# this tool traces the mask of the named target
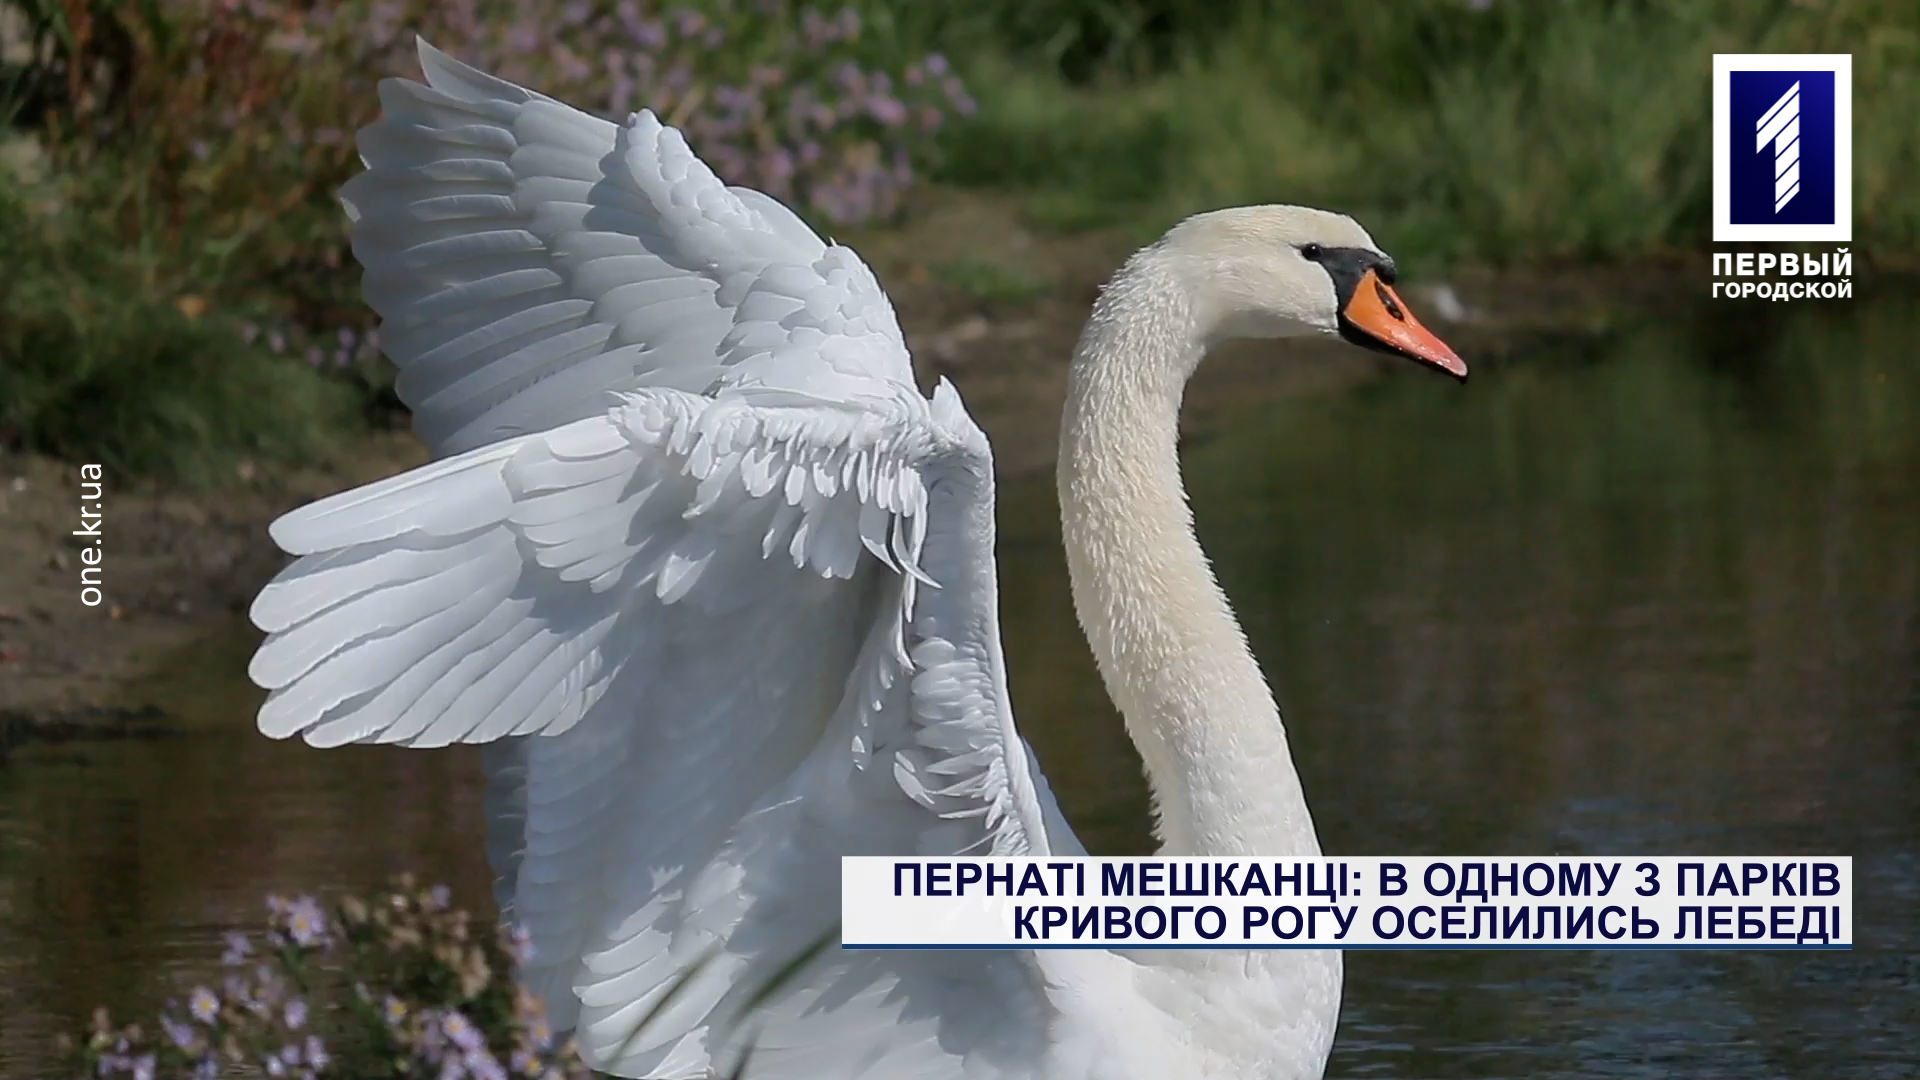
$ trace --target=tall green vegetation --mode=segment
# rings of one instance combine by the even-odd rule
[[[7,262],[0,274],[0,438],[71,459],[99,463],[121,475],[157,474],[200,485],[232,480],[236,458],[294,461],[324,459],[331,437],[355,424],[357,416],[347,385],[237,335],[232,318],[207,313],[205,299],[193,294],[172,295],[149,275],[147,261],[75,232],[87,226],[70,214],[31,210],[8,185],[0,185],[0,250]]]
[[[982,97],[981,117],[949,142],[947,176],[957,182],[1000,185],[1030,194],[1037,218],[1066,226],[1125,221],[1145,235],[1196,209],[1249,201],[1292,201],[1346,208],[1393,238],[1396,249],[1430,261],[1530,262],[1546,259],[1617,259],[1701,249],[1711,236],[1710,70],[1715,52],[1850,52],[1854,55],[1856,240],[1883,258],[1905,259],[1920,245],[1920,188],[1902,181],[1920,162],[1920,129],[1909,120],[1920,101],[1920,7],[1886,0],[1689,0],[1571,0],[1552,2],[1438,0],[1332,5],[1255,0],[1214,5],[1166,3],[1122,5],[1121,25],[1147,27],[1078,82],[1022,53],[979,52],[973,80]],[[1117,35],[1063,33],[1059,40],[1113,41]]]
[[[1920,188],[1903,180],[1920,167],[1920,8],[1900,0],[1438,0],[1333,5],[1275,0],[847,0],[343,0],[0,0],[0,140],[43,161],[31,182],[0,153],[0,214],[29,257],[0,292],[0,445],[107,457],[127,471],[216,475],[210,463],[239,452],[296,457],[326,432],[396,405],[357,286],[334,193],[357,166],[349,135],[377,111],[376,79],[407,70],[413,31],[479,64],[611,115],[646,103],[687,128],[696,146],[728,179],[771,188],[826,227],[898,222],[908,186],[924,180],[1004,191],[1034,223],[1057,228],[1115,227],[1139,240],[1193,211],[1242,201],[1294,201],[1351,210],[1412,262],[1523,264],[1547,260],[1622,260],[1701,250],[1709,236],[1709,57],[1724,51],[1846,51],[1855,55],[1855,246],[1870,258],[1903,259],[1920,247]],[[360,395],[361,409],[333,407],[329,387]],[[228,417],[235,395],[256,407],[248,418]]]

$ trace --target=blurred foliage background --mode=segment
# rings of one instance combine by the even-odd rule
[[[1106,229],[1143,241],[1186,213],[1235,202],[1296,201],[1354,212],[1407,260],[1423,266],[1696,258],[1708,243],[1711,171],[1709,73],[1712,52],[1850,52],[1854,55],[1856,265],[1908,259],[1920,240],[1920,126],[1920,7],[1904,0],[1438,0],[1333,5],[1275,0],[854,0],[844,5],[768,0],[0,0],[0,252],[0,445],[104,461],[121,472],[210,481],[237,455],[299,460],[398,409],[358,287],[335,191],[357,167],[351,133],[377,115],[379,78],[412,73],[415,32],[465,60],[609,117],[646,105],[678,125],[725,180],[769,189],[825,228],[911,226],[916,190],[926,183],[1001,192],[1037,228]]]

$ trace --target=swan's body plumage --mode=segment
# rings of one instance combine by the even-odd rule
[[[298,559],[257,598],[252,617],[269,634],[250,671],[271,693],[258,718],[264,733],[315,743],[487,744],[488,844],[503,912],[532,935],[526,978],[598,1069],[629,1076],[815,1078],[901,1080],[1319,1076],[1337,1017],[1341,966],[1334,952],[845,952],[834,949],[841,854],[1082,854],[1013,720],[999,636],[991,449],[949,384],[921,395],[890,303],[864,263],[763,194],[725,186],[649,112],[616,126],[463,66],[422,44],[427,83],[384,82],[384,118],[359,134],[367,168],[342,192],[384,345],[434,464],[294,511],[274,524],[273,539]],[[1151,777],[1167,851],[1204,854],[1314,854],[1319,849],[1272,698],[1192,537],[1173,450],[1179,387],[1213,336],[1334,330],[1337,290],[1310,270],[1264,280],[1259,244],[1293,242],[1198,219],[1181,228],[1224,236],[1144,251],[1107,292],[1081,346],[1063,439],[1062,493],[1076,604]],[[1323,242],[1372,243],[1347,219],[1295,210],[1274,227],[1333,231]]]

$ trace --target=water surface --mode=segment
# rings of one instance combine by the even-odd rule
[[[1920,1076],[1920,411],[1915,296],[1820,305],[1726,305],[1592,339],[1543,341],[1490,358],[1465,388],[1412,372],[1247,413],[1183,450],[1199,528],[1280,698],[1326,849],[1357,854],[1853,854],[1857,948],[1849,953],[1386,952],[1353,954],[1331,1076],[1871,1078]],[[148,1014],[176,980],[206,973],[223,929],[255,923],[263,892],[374,885],[403,868],[449,882],[473,904],[485,901],[474,755],[361,748],[322,753],[255,737],[243,668],[250,641],[238,634],[179,658],[162,691],[187,728],[169,740],[26,749],[0,781],[0,1076],[29,1076],[48,1065],[47,1040],[98,1004]],[[1016,708],[1069,815],[1095,852],[1138,852],[1150,844],[1143,779],[1072,620],[1047,477],[1002,489],[1003,618]]]

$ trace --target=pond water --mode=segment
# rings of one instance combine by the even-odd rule
[[[1200,530],[1281,699],[1326,850],[1353,854],[1849,854],[1856,857],[1856,949],[1842,953],[1383,952],[1352,954],[1332,1077],[1907,1077],[1920,1075],[1920,371],[1920,303],[1902,294],[1828,305],[1731,305],[1647,321],[1603,338],[1535,342],[1488,359],[1465,388],[1412,372],[1263,407],[1187,444],[1184,454]],[[178,658],[157,688],[186,730],[165,740],[26,748],[0,777],[0,1076],[51,1075],[50,1038],[100,1004],[147,1016],[178,980],[206,974],[226,928],[257,924],[264,892],[374,886],[401,869],[448,882],[470,903],[485,903],[475,755],[463,751],[307,750],[254,736],[243,665],[252,642],[239,631]],[[1060,559],[1050,479],[1036,476],[1002,489],[1004,623],[1016,709],[1070,817],[1095,852],[1137,852],[1149,845],[1144,782],[1075,627]]]

